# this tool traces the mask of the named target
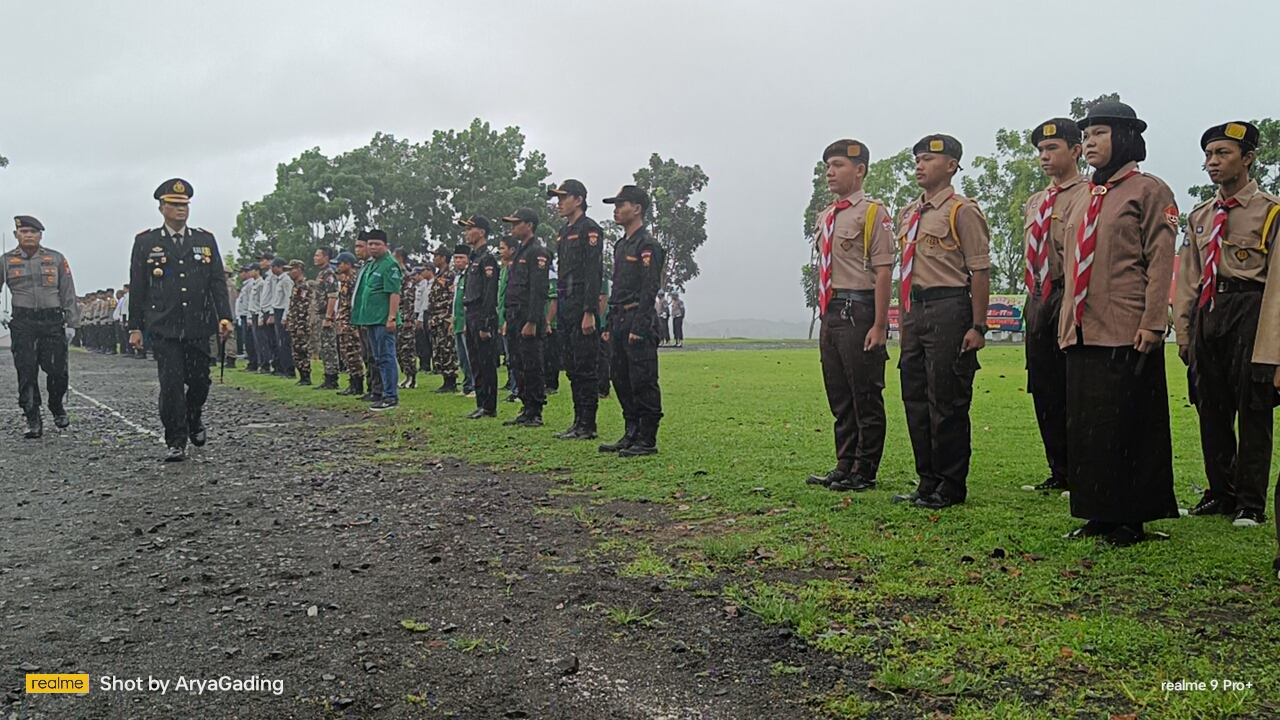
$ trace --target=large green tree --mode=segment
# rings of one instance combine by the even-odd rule
[[[651,201],[650,218],[650,230],[664,249],[666,257],[664,288],[683,291],[687,282],[698,276],[700,271],[694,255],[707,239],[705,226],[707,206],[704,201],[694,202],[693,196],[705,188],[710,179],[698,165],[684,166],[671,159],[664,159],[655,152],[650,158],[648,166],[640,169],[634,174],[635,185],[648,191]]]
[[[1030,142],[1030,131],[1015,131],[1000,129],[996,136],[996,152],[991,156],[978,156],[973,159],[971,173],[962,179],[963,193],[977,202],[986,216],[990,230],[991,284],[993,292],[1005,293],[1023,291],[1024,266],[1024,208],[1031,195],[1048,185],[1048,179],[1039,166],[1036,149]]]
[[[1259,144],[1251,171],[1251,176],[1258,182],[1260,189],[1280,196],[1280,120],[1269,118],[1252,121],[1260,130]],[[1218,187],[1213,184],[1191,186],[1187,192],[1199,201],[1211,200]]]

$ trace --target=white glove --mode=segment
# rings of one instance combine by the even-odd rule
[[[64,332],[67,344],[70,344],[76,333],[76,329],[69,327],[65,327]]]

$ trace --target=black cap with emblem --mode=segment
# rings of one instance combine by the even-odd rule
[[[585,201],[587,198],[587,191],[583,183],[575,179],[567,179],[557,188],[553,186],[549,187],[547,193],[548,198],[568,196],[575,196]]]
[[[628,202],[639,205],[646,210],[650,207],[650,201],[648,193],[644,190],[634,185],[625,185],[620,190],[616,196],[602,200],[606,204],[617,204],[623,202]]]
[[[1209,143],[1220,140],[1232,140],[1238,143],[1243,154],[1257,149],[1260,136],[1259,128],[1251,123],[1243,121],[1234,121],[1212,127],[1205,131],[1201,139],[1201,149],[1206,150]]]
[[[514,223],[512,224],[525,222],[530,223],[536,228],[539,222],[537,214],[531,209],[527,208],[519,208],[510,216],[503,217],[503,222]]]
[[[913,146],[912,155],[918,155],[926,153],[942,154],[953,158],[958,161],[962,160],[963,148],[959,140],[952,136],[943,134],[933,134],[924,137]]]
[[[177,178],[173,178],[162,183],[155,191],[154,198],[162,202],[178,204],[185,204],[189,203],[194,194],[191,184],[184,180]]]
[[[487,218],[477,215],[473,215],[469,217],[460,218],[457,223],[460,227],[469,228],[474,227],[483,230],[487,236],[491,231],[491,227]]]
[[[865,145],[855,140],[849,139],[841,139],[830,144],[824,151],[822,159],[825,164],[831,157],[846,157],[856,163],[869,164],[870,160],[869,152]]]
[[[1031,142],[1033,146],[1038,148],[1039,143],[1045,140],[1059,139],[1065,141],[1069,147],[1082,143],[1082,133],[1076,122],[1068,118],[1053,118],[1038,125],[1031,133]]]
[[[28,229],[43,232],[45,229],[41,222],[33,216],[23,215],[19,215],[14,218],[16,230]]]

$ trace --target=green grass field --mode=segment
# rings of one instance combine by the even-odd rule
[[[617,498],[667,503],[671,520],[661,527],[607,542],[605,550],[628,555],[632,574],[662,576],[678,587],[718,573],[729,578],[724,603],[792,628],[816,647],[863,660],[874,679],[812,700],[839,718],[928,716],[941,706],[956,718],[1065,718],[1136,714],[1143,718],[1276,717],[1280,712],[1280,590],[1269,567],[1277,546],[1273,528],[1234,529],[1224,518],[1186,518],[1150,524],[1172,538],[1119,550],[1060,539],[1080,522],[1070,518],[1066,499],[1020,490],[1047,475],[1018,346],[982,350],[972,415],[974,452],[968,504],[936,514],[888,503],[890,494],[907,491],[915,474],[893,365],[885,394],[890,417],[887,446],[878,490],[847,497],[803,484],[807,475],[833,466],[831,419],[823,393],[816,349],[663,353],[661,369],[665,412],[658,456],[628,460],[598,453],[594,444],[551,439],[573,419],[567,381],[546,410],[547,428],[532,431],[461,419],[475,401],[418,390],[402,392],[402,407],[372,421],[381,453],[440,455],[557,477],[565,493],[583,493],[576,515]],[[1195,410],[1187,404],[1183,367],[1168,347],[1178,497],[1185,507],[1199,499],[1192,483],[1204,484]],[[227,380],[294,403],[359,408],[353,401],[270,378],[229,371]],[[601,439],[614,440],[623,429],[615,399],[600,408]],[[1162,682],[1182,680],[1213,684],[1204,691],[1164,691]],[[502,418],[513,416],[518,406],[500,403]],[[438,376],[419,376],[420,385],[438,386]],[[1224,690],[1224,681],[1251,685]]]

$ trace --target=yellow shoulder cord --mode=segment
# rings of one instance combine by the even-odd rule
[[[1260,249],[1264,254],[1268,252],[1267,243],[1268,238],[1277,218],[1280,213],[1280,205],[1274,205],[1269,212],[1263,228],[1261,239]]]
[[[870,202],[865,220],[863,236],[864,244],[864,270],[868,269],[869,263],[869,255],[872,242],[872,235],[878,211],[878,207],[875,202]]]

